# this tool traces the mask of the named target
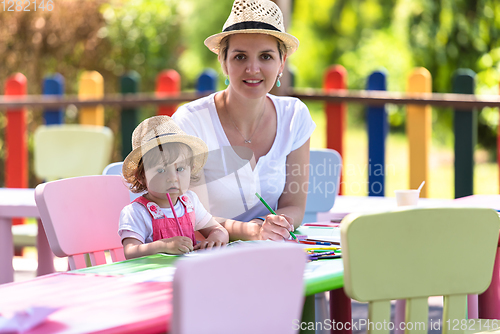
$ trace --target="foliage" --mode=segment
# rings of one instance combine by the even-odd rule
[[[0,91],[8,75],[21,71],[28,79],[28,94],[40,94],[42,79],[49,74],[59,72],[66,78],[66,94],[76,94],[78,90],[78,77],[84,70],[95,70],[103,75],[106,95],[119,91],[118,78],[129,70],[136,70],[141,76],[141,91],[154,92],[156,75],[163,69],[173,68],[180,72],[182,79],[182,89],[193,89],[198,75],[208,66],[218,72],[221,87],[224,79],[216,56],[203,45],[205,37],[220,32],[234,0],[87,0],[83,1],[55,0],[53,11],[21,12],[0,11]],[[500,69],[500,2],[493,0],[292,0],[293,12],[289,31],[300,39],[300,49],[288,61],[296,74],[296,87],[322,87],[323,74],[329,65],[342,64],[348,71],[348,88],[364,90],[367,78],[372,71],[385,68],[388,74],[388,89],[392,91],[405,91],[408,74],[416,67],[423,66],[433,75],[433,92],[451,92],[452,75],[458,68],[469,68],[476,72],[476,94],[498,94]],[[485,108],[479,114],[479,143],[493,151],[499,118],[497,109]],[[450,110],[433,109],[434,134],[444,141],[451,142],[452,114]],[[388,106],[392,129],[404,129],[405,107]],[[106,108],[106,124],[119,134],[118,110]],[[5,115],[0,113],[0,175],[4,166],[3,132],[6,125]],[[29,134],[42,122],[40,111],[29,112]],[[354,104],[349,106],[350,119],[363,120],[363,107]],[[75,122],[75,107],[66,110],[67,122]],[[30,186],[36,183],[30,174]],[[149,114],[153,109],[145,109]]]
[[[102,17],[95,14],[102,1],[86,1],[84,2],[55,2],[52,11],[39,11],[0,12],[0,77],[0,88],[3,94],[5,81],[11,75],[17,72],[23,73],[28,78],[28,94],[41,94],[43,77],[55,72],[62,73],[66,79],[66,91],[73,94],[76,90],[77,77],[82,70],[93,69],[96,61],[103,52],[102,45],[96,35],[97,30],[105,23]],[[0,116],[0,174],[3,174],[5,153],[3,137],[6,124],[6,118],[3,112]],[[35,128],[42,123],[40,112],[29,112],[28,117],[28,133],[32,134]],[[37,182],[31,172],[29,182],[32,187]],[[32,166],[31,148],[29,162]],[[3,176],[0,180],[0,187],[4,182]],[[28,143],[32,145],[31,136]]]
[[[3,85],[8,76],[17,72],[23,73],[28,79],[28,94],[41,94],[43,77],[57,72],[63,75],[66,85],[66,94],[76,94],[78,90],[78,77],[84,70],[96,70],[103,76],[105,85],[105,94],[119,92],[118,78],[128,70],[134,70],[140,73],[142,80],[142,89],[149,92],[154,91],[155,77],[162,69],[175,68],[182,50],[180,27],[182,19],[177,10],[178,0],[131,0],[127,1],[109,0],[94,0],[78,1],[56,0],[52,11],[12,12],[0,11],[0,65],[0,88],[3,92]],[[0,113],[0,175],[4,173],[4,133],[6,122],[5,115]],[[119,123],[118,111],[107,107],[105,123],[118,135]],[[32,146],[31,134],[42,121],[41,112],[29,112],[29,142]],[[66,123],[76,122],[75,107],[69,107],[66,112]],[[30,167],[29,185],[34,186],[37,182]],[[119,140],[116,140],[115,160],[120,155]],[[0,176],[0,187],[5,179]],[[30,147],[30,165],[32,160]]]
[[[195,85],[194,83],[201,72],[207,68],[214,68],[219,74],[220,80],[222,84],[222,72],[218,63],[217,56],[206,47],[203,42],[209,36],[221,32],[232,6],[233,0],[202,1],[196,0],[182,0],[182,13],[186,17],[185,24],[182,26],[185,39],[184,41],[186,48],[179,60],[179,68],[185,79],[191,83],[191,88]]]
[[[301,40],[301,48],[290,60],[297,69],[298,85],[304,87],[321,87],[321,81],[318,77],[330,64],[341,64],[347,69],[349,76],[348,88],[363,90],[368,74],[382,66],[388,70],[388,90],[405,91],[406,79],[412,68],[421,66],[428,69],[433,77],[433,92],[452,92],[452,75],[458,68],[469,68],[476,72],[476,94],[498,94],[500,63],[500,3],[495,0],[350,0],[295,0],[295,5],[291,32]],[[498,112],[493,109],[482,110],[479,118],[481,131],[479,141],[483,146],[492,149],[498,124]],[[439,110],[434,120],[438,129],[452,129],[452,113]],[[403,130],[404,108],[400,108],[391,114],[391,124]]]
[[[155,91],[155,79],[159,72],[165,69],[177,69],[177,60],[184,50],[181,40],[180,28],[183,17],[178,12],[179,1],[169,0],[162,1],[154,0],[139,0],[121,1],[115,0],[105,4],[100,8],[100,12],[105,20],[106,24],[98,30],[97,36],[106,40],[109,45],[108,54],[103,55],[102,62],[105,70],[112,73],[114,77],[118,77],[130,70],[135,70],[140,74],[142,81],[142,90],[149,92]]]

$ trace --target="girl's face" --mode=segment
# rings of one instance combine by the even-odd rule
[[[236,34],[230,36],[227,54],[227,58],[223,65],[225,71],[229,77],[231,88],[247,98],[258,98],[263,96],[269,92],[275,84],[278,74],[282,72],[284,67],[284,63],[286,56],[281,61],[278,49],[277,39],[273,36],[262,34]]]
[[[161,207],[169,207],[168,200],[166,194],[168,192],[171,198],[173,204],[175,204],[178,198],[188,190],[190,184],[191,172],[190,162],[182,153],[173,163],[166,165],[160,161],[151,166],[145,166],[145,172],[146,184],[148,191],[148,199],[149,199],[155,202]]]

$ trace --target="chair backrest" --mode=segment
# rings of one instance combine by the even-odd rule
[[[122,175],[122,170],[123,162],[115,162],[107,165],[104,169],[102,173],[102,175]]]
[[[230,333],[293,333],[293,320],[300,321],[304,295],[303,291],[304,287],[303,279],[306,257],[304,250],[299,245],[271,243],[267,245],[259,244],[236,246],[205,253],[199,256],[182,259],[177,262],[173,285],[173,310],[170,333],[177,334],[202,333],[215,333],[219,334]],[[210,301],[209,305],[200,301]]]
[[[122,170],[123,162],[115,162],[110,164],[105,167],[102,173],[102,175],[122,175]],[[131,202],[144,193],[134,193],[130,191],[129,190],[130,202]]]
[[[113,140],[113,133],[109,128],[102,126],[81,125],[73,124],[40,126],[35,130],[34,137],[34,171],[36,176],[49,181],[64,178],[88,175],[99,175],[103,169],[109,162],[111,155]]]
[[[128,191],[120,176],[107,176],[97,175],[63,179],[40,184],[35,188],[35,199],[50,246],[55,255],[68,258],[70,269],[77,269],[86,267],[84,254],[89,253],[92,266],[106,263],[104,251],[109,250],[113,262],[125,260],[120,238],[117,232],[120,214],[121,210],[130,203]]]
[[[390,322],[390,301],[394,299],[407,299],[406,323],[428,322],[428,307],[427,300],[429,296],[444,296],[443,325],[448,320],[454,321],[466,319],[466,306],[467,294],[476,294],[487,290],[491,280],[500,227],[500,222],[497,212],[491,209],[467,208],[431,208],[427,209],[410,209],[384,213],[357,216],[352,214],[344,218],[341,225],[342,256],[344,263],[344,288],[348,296],[359,301],[369,302],[369,311],[370,321],[374,323]]]
[[[316,149],[310,151],[309,183],[306,207],[303,223],[313,222],[317,222],[317,213],[329,211],[333,206],[339,190],[342,167],[342,159],[339,153],[332,149]]]

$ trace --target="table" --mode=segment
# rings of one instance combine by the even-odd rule
[[[31,217],[40,218],[34,197],[34,189],[30,188],[26,189],[14,188],[0,188],[0,284],[5,283],[12,282],[14,277],[14,272],[12,264],[12,260],[14,255],[14,251],[11,219],[19,217]],[[40,220],[38,218],[37,250],[38,248],[38,262],[37,275],[42,275],[54,272],[53,254],[50,248]]]
[[[0,286],[0,311],[5,312],[21,310],[31,306],[42,306],[55,307],[60,309],[50,315],[47,321],[23,334],[74,333],[158,333],[165,332],[171,312],[172,288],[172,282],[137,282],[118,276],[100,276],[89,274],[63,273],[56,273],[35,278],[31,280],[17,283],[5,284]]]
[[[28,281],[0,285],[0,312],[19,310],[34,305],[57,307],[61,309],[49,316],[49,321],[24,334],[72,332],[77,327],[78,332],[121,333],[153,333],[165,331],[168,327],[171,314],[172,282],[175,263],[179,257],[160,254],[72,271],[65,273],[57,273],[39,277]],[[341,259],[333,259],[312,262],[308,263],[304,274],[306,295],[313,295],[318,292],[343,287],[343,265]]]
[[[143,325],[147,329],[165,328],[167,323],[165,319],[171,311],[167,305],[171,297],[171,287],[169,281],[141,282],[138,278],[142,271],[168,266],[168,260],[173,267],[175,261],[160,255],[126,261],[113,264],[78,270],[67,274],[55,274],[34,279],[30,281],[0,286],[0,311],[4,306],[4,300],[12,304],[5,304],[14,307],[14,301],[20,305],[27,305],[28,301],[19,301],[19,295],[14,299],[3,299],[6,295],[24,294],[29,290],[32,300],[51,300],[44,292],[46,287],[59,288],[67,284],[70,288],[64,290],[73,298],[72,293],[78,293],[83,295],[78,297],[83,305],[71,306],[68,298],[58,298],[50,303],[61,303],[62,307],[66,304],[69,310],[55,313],[50,319],[54,318],[59,313],[57,319],[70,326],[80,320],[70,315],[83,309],[87,312],[97,312],[97,316],[105,316],[110,318],[109,326],[117,326],[113,319],[118,316],[123,321],[118,324],[126,329],[128,325],[123,325],[124,316],[114,315],[114,310],[107,314],[108,309],[114,307],[125,308],[129,313],[128,304],[118,298],[117,304],[110,300],[105,309],[89,300],[93,296],[108,293],[106,288],[100,289],[101,284],[110,289],[109,293],[114,296],[123,289],[132,291],[129,298],[140,298],[134,295],[135,291],[142,291],[151,289],[163,297],[144,299],[144,307],[158,308],[159,305],[164,305],[162,309],[162,320],[155,315],[145,318],[134,318],[132,325],[135,331],[141,330]],[[306,296],[311,296],[319,292],[332,290],[330,300],[333,313],[349,310],[350,301],[343,293],[343,269],[342,260],[325,260],[309,263],[304,274]],[[339,196],[334,209],[328,214],[337,215],[347,212],[372,212],[378,210],[383,211],[395,208],[395,198],[387,198],[371,197],[366,198],[343,196]],[[420,203],[426,206],[467,205],[458,201],[446,200],[430,200],[422,199]],[[348,317],[340,318],[331,317],[336,321],[350,321],[350,312]],[[323,233],[331,233],[339,229],[328,230],[324,229]],[[144,314],[136,309],[129,312],[133,313]],[[112,294],[114,286],[118,289]],[[94,276],[98,274],[111,276]],[[128,283],[122,283],[120,279],[124,280]],[[60,322],[58,328],[62,331]],[[137,276],[130,275],[137,272]],[[88,304],[92,307],[83,307]],[[31,334],[40,332],[27,332]],[[49,325],[55,326],[54,322]],[[80,278],[69,278],[75,276]]]

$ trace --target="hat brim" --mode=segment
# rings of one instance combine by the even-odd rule
[[[203,43],[214,53],[219,54],[220,43],[224,37],[231,35],[238,34],[265,34],[273,36],[283,41],[287,49],[287,56],[289,56],[297,50],[299,46],[299,41],[297,38],[290,34],[272,30],[260,29],[246,29],[242,30],[233,30],[216,34],[208,37]]]
[[[135,149],[125,158],[122,169],[125,176],[125,170],[135,170],[138,166],[142,156],[152,149],[161,145],[169,143],[183,143],[190,147],[193,152],[194,163],[191,172],[194,176],[198,174],[206,163],[208,155],[208,149],[204,141],[196,137],[183,134],[179,135],[172,135],[159,137],[146,143]]]

